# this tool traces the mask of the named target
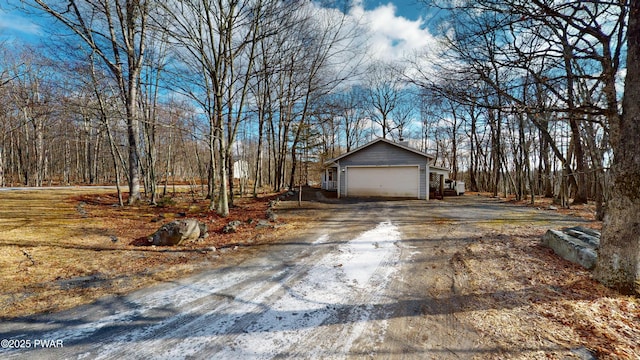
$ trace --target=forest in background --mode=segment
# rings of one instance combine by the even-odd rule
[[[555,197],[563,206],[595,200],[600,218],[608,187],[608,169],[612,157],[610,119],[620,116],[628,5],[623,1],[475,1],[454,7],[447,1],[427,1],[424,5],[440,10],[438,43],[397,63],[367,60],[368,39],[361,37],[357,20],[349,11],[349,3],[257,0],[177,0],[172,2],[120,0],[50,1],[21,1],[32,14],[45,14],[64,26],[51,27],[51,42],[40,46],[7,42],[0,44],[0,117],[0,185],[128,184],[133,202],[143,194],[153,204],[163,195],[161,184],[177,182],[203,186],[213,209],[224,215],[234,194],[233,165],[238,159],[248,162],[249,187],[243,190],[255,194],[263,187],[276,190],[318,180],[321,163],[379,137],[408,140],[412,146],[436,156],[437,165],[452,168],[451,178],[465,181],[469,190],[513,194],[519,199],[541,196]]]

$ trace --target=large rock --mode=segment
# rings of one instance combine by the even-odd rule
[[[178,245],[185,241],[191,241],[206,237],[207,235],[207,229],[206,224],[201,223],[195,219],[182,219],[180,220],[176,220],[166,224],[159,228],[155,233],[148,237],[148,241],[153,245],[162,246],[171,246]]]
[[[562,231],[550,230],[543,236],[542,244],[554,250],[555,253],[565,259],[589,269],[594,269],[597,259],[597,250],[599,247],[599,239],[600,235],[597,231],[581,227],[567,228]]]

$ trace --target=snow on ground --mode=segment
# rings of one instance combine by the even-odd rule
[[[397,229],[397,227],[389,222],[385,222],[378,225],[375,229],[368,231],[346,244],[344,252],[340,257],[342,261],[344,273],[348,279],[363,287],[367,284],[376,271],[394,248],[394,243],[400,239],[400,234]]]
[[[348,336],[336,339],[344,344],[332,343],[334,347],[342,345],[342,349],[333,349],[345,354],[353,342],[364,329],[363,322],[369,318],[367,304],[358,303],[362,300],[369,300],[384,287],[394,268],[381,266],[384,262],[392,259],[397,250],[394,244],[400,237],[397,227],[389,222],[383,222],[375,228],[340,246],[337,251],[327,254],[308,271],[307,275],[293,286],[265,312],[260,317],[254,325],[247,329],[247,333],[238,337],[233,344],[217,354],[222,358],[269,358],[277,356],[279,351],[313,336],[315,329],[329,319],[339,315],[335,312],[343,308],[355,309],[355,313],[348,315],[349,319],[335,319],[340,322],[349,322],[355,325]],[[305,356],[315,358],[308,347],[305,352]]]
[[[319,358],[327,346],[321,342],[329,343],[334,353],[346,354],[353,343],[366,328],[375,304],[384,303],[384,289],[395,268],[400,250],[395,244],[401,237],[396,226],[390,222],[384,222],[335,248],[329,235],[321,235],[312,245],[320,248],[331,249],[328,253],[300,258],[291,266],[270,262],[254,264],[236,269],[219,277],[204,277],[151,291],[131,301],[128,310],[115,312],[98,320],[83,322],[46,333],[43,338],[65,339],[65,351],[73,351],[66,344],[91,342],[94,346],[78,348],[80,357],[113,358],[127,356],[177,359],[208,354],[220,358],[267,359],[303,351],[304,356],[313,357],[315,350]],[[108,334],[106,339],[100,339],[101,329]],[[384,330],[386,325],[382,319],[378,327]],[[301,342],[305,342],[304,349],[296,349]],[[338,325],[328,330],[324,327]]]

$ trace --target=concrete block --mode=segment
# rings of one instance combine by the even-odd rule
[[[600,244],[600,238],[601,234],[597,231],[592,229],[586,228],[579,226],[574,227],[563,230],[563,232],[569,235],[579,239],[586,243],[594,249],[598,249]]]
[[[555,253],[565,259],[589,269],[593,269],[596,265],[597,255],[596,248],[591,244],[580,239],[557,230],[548,230],[546,234],[543,237],[542,244],[554,250]]]

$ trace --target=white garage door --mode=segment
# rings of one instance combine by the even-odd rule
[[[419,198],[419,170],[418,166],[403,166],[401,167],[348,167],[346,171],[347,173],[347,196],[370,196],[393,197],[404,197]]]

